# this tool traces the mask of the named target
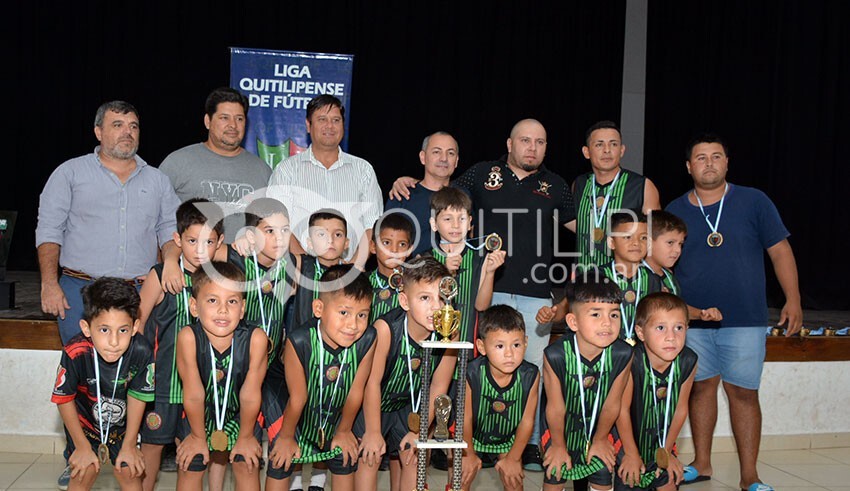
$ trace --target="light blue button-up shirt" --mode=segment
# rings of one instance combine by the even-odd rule
[[[171,239],[176,229],[176,210],[180,203],[168,178],[156,168],[150,166],[137,155],[135,169],[123,185],[114,173],[102,165],[98,157],[99,146],[92,153],[69,160],[59,166],[50,176],[40,196],[36,234],[36,248],[44,243],[56,243],[60,245],[60,265],[95,277],[110,276],[128,279],[146,275],[156,262],[159,247]]]

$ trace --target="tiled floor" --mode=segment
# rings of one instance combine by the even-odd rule
[[[850,491],[850,448],[767,451],[761,453],[759,461],[759,471],[763,480],[774,486],[777,491],[813,491],[817,490]],[[0,491],[8,489],[55,490],[56,479],[64,467],[64,461],[60,455],[16,453],[0,453]],[[716,453],[713,459],[714,475],[712,480],[690,485],[683,489],[697,491],[737,489],[739,477],[737,459],[735,453]],[[497,473],[490,468],[481,472],[472,489],[480,491],[501,489]],[[95,489],[118,489],[111,474],[111,467],[101,474],[95,485]],[[429,484],[431,490],[443,490],[445,483],[444,472],[429,470]],[[158,490],[173,490],[176,482],[176,473],[163,473],[160,478]],[[526,473],[525,486],[527,490],[541,489],[542,473]],[[388,473],[382,472],[380,476],[379,490],[389,490]],[[686,463],[690,456],[683,454],[682,458]],[[234,489],[229,479],[227,489]]]

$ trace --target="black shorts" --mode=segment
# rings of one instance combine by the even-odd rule
[[[262,400],[261,405],[260,420],[262,428],[268,431],[268,436],[270,441],[276,436],[282,422],[283,414],[285,408],[288,401],[288,393],[283,373],[280,373],[279,368],[276,370],[270,368],[262,385]],[[280,367],[273,363],[271,367]]]
[[[180,422],[182,416],[183,408],[181,404],[171,404],[167,402],[159,401],[147,402],[146,409],[140,430],[140,434],[142,443],[164,445],[169,444],[173,444],[177,435]]]
[[[114,465],[124,440],[125,433],[123,432],[115,438],[107,440],[106,444],[109,450],[109,454],[110,462]],[[98,456],[98,448],[101,442],[98,437],[88,431],[84,430],[86,438],[90,444],[93,452]],[[65,431],[68,455],[69,457],[75,450],[75,446],[71,437],[66,428]],[[121,467],[128,467],[126,461]]]
[[[381,433],[386,445],[386,452],[389,457],[394,458],[398,456],[402,439],[406,436],[409,431],[408,424],[408,416],[412,410],[409,405],[398,410],[388,413],[381,412]],[[356,418],[353,425],[352,431],[358,439],[362,439],[365,432],[365,420],[364,415],[361,409]]]
[[[191,427],[189,424],[187,419],[184,414],[180,421],[177,438],[181,440],[185,439],[191,432]],[[207,464],[204,464],[201,454],[196,454],[190,464],[188,469],[189,471],[198,472],[203,471],[207,469]],[[262,428],[260,428],[259,422],[255,422],[253,432],[254,436],[258,442],[262,442]],[[238,454],[234,459],[235,462],[244,462],[244,457]],[[238,421],[239,416],[237,413],[236,417]],[[205,436],[209,439],[209,434]]]

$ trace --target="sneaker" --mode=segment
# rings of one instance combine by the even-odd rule
[[[448,471],[448,461],[446,453],[440,449],[434,449],[431,453],[431,464],[435,469],[444,471]]]
[[[66,465],[62,473],[59,477],[57,481],[57,485],[58,489],[63,490],[67,490],[69,485],[71,472],[70,465]]]
[[[523,469],[534,472],[543,472],[542,460],[537,445],[526,445],[525,449],[522,454],[522,459]]]

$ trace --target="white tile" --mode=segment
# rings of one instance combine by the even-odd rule
[[[34,453],[24,453],[2,452],[0,455],[0,463],[26,463],[30,464],[36,461],[40,454]]]
[[[824,456],[839,462],[846,464],[850,464],[850,448],[830,448],[826,449],[815,448],[817,449],[812,449],[812,453],[818,455]]]
[[[768,451],[760,450],[758,460],[782,469],[785,464],[812,464],[835,463],[831,460],[810,450],[774,450]]]
[[[31,464],[29,463],[0,463],[0,488],[7,488],[21,476]]]
[[[42,464],[36,463],[29,466],[26,470],[8,489],[56,489],[56,481],[64,469],[64,461],[60,463],[48,463]]]
[[[790,473],[818,486],[842,486],[850,483],[850,466],[842,464],[789,464],[781,466],[785,472]]]
[[[785,466],[780,466],[782,470],[760,462],[757,465],[759,476],[762,481],[775,487],[779,486],[810,487],[818,484],[800,477]],[[740,483],[740,470],[738,462],[736,457],[734,463],[717,465],[713,464],[713,473],[712,478],[727,486],[737,489]]]

